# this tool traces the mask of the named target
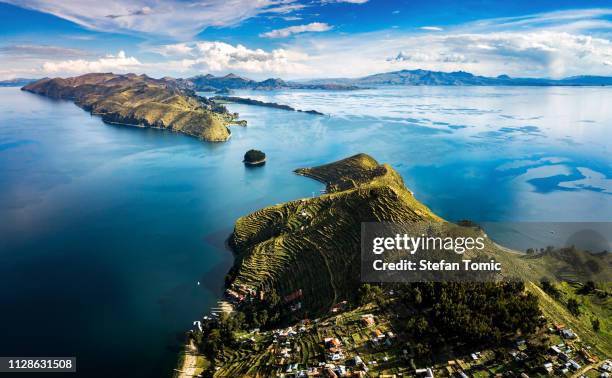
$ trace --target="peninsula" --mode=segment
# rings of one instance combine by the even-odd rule
[[[237,220],[228,242],[235,254],[235,263],[226,277],[226,311],[203,317],[189,333],[189,346],[179,371],[190,371],[187,365],[201,367],[194,373],[217,377],[238,376],[367,376],[391,375],[416,376],[428,370],[434,375],[474,374],[482,369],[517,374],[537,374],[544,360],[554,361],[545,369],[562,370],[568,359],[592,369],[598,367],[596,361],[608,355],[612,349],[609,335],[594,332],[589,321],[580,320],[560,302],[569,292],[567,284],[535,283],[547,273],[548,266],[560,266],[564,274],[572,273],[581,258],[588,260],[588,265],[600,264],[593,272],[610,263],[610,258],[549,251],[538,256],[528,256],[504,249],[489,240],[481,229],[471,224],[465,227],[486,240],[485,255],[496,258],[506,269],[502,277],[488,282],[435,282],[364,284],[360,278],[360,243],[362,222],[376,222],[448,224],[415,198],[405,186],[402,178],[391,166],[379,163],[368,155],[360,154],[326,165],[299,169],[295,172],[326,183],[324,194],[264,208]],[[606,305],[583,298],[584,307],[606,319]],[[559,334],[570,346],[561,358],[550,346],[559,343]],[[590,289],[608,293],[610,285]],[[587,292],[580,283],[576,287]]]
[[[302,110],[294,108],[288,105],[285,105],[272,102],[266,102],[249,98],[238,97],[232,96],[214,96],[209,99],[219,103],[227,103],[225,102],[257,106],[272,108],[291,111],[301,112],[316,115],[324,115],[324,113],[319,112],[315,110]]]
[[[192,91],[185,88],[179,81],[170,78],[154,79],[144,75],[127,74],[119,75],[108,73],[93,73],[69,78],[45,78],[24,86],[23,90],[57,99],[71,100],[77,105],[95,115],[99,115],[104,122],[132,126],[164,129],[189,135],[206,141],[217,142],[226,141],[232,135],[228,127],[238,115],[229,113],[226,108],[197,95]]]

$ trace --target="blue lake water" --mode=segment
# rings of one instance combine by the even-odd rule
[[[0,355],[78,356],[78,370],[85,376],[128,376],[167,376],[173,367],[180,335],[216,301],[232,259],[223,246],[236,218],[262,207],[315,194],[323,185],[292,173],[295,168],[322,164],[363,151],[396,168],[419,199],[448,220],[603,222],[612,219],[612,106],[612,88],[585,88],[408,87],[344,92],[303,91],[241,92],[236,94],[324,112],[328,117],[243,105],[228,106],[250,124],[246,128],[232,127],[232,139],[226,143],[208,143],[170,132],[107,125],[69,102],[55,101],[11,88],[0,88],[0,299]],[[249,170],[241,163],[245,150],[258,147],[268,155],[267,165]]]

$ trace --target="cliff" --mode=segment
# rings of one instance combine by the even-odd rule
[[[101,116],[105,122],[135,126],[166,129],[197,137],[207,141],[225,141],[231,136],[228,126],[234,117],[223,107],[197,96],[175,80],[166,78],[158,80],[142,75],[129,74],[117,75],[110,73],[96,73],[68,78],[43,79],[26,85],[23,90],[53,98],[69,100],[93,114]]]

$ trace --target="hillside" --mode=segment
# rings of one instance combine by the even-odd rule
[[[561,374],[569,357],[594,371],[612,348],[608,330],[593,331],[592,318],[599,317],[602,327],[609,327],[609,286],[599,284],[590,295],[578,298],[583,316],[569,314],[567,296],[577,296],[569,292],[554,300],[536,283],[543,277],[556,278],[585,276],[609,280],[610,257],[586,254],[570,249],[527,255],[508,250],[490,241],[481,229],[468,224],[461,230],[466,234],[486,237],[484,255],[502,263],[504,270],[490,282],[434,282],[426,280],[412,283],[395,282],[365,284],[360,280],[362,222],[394,222],[405,224],[450,225],[414,198],[397,172],[388,165],[379,163],[368,155],[359,154],[336,162],[316,167],[296,169],[296,173],[326,183],[325,193],[318,197],[302,199],[265,208],[238,219],[229,242],[235,253],[235,265],[226,277],[227,300],[233,304],[233,311],[207,316],[188,335],[196,348],[187,348],[180,371],[190,371],[189,366],[198,365],[198,371],[214,377],[244,376],[263,377],[285,374],[289,376],[413,376],[421,374],[428,366],[438,377],[461,373],[478,376],[541,374],[545,361],[551,361],[551,372]],[[560,358],[550,347],[565,342],[566,356]],[[564,340],[563,329],[579,334]],[[462,258],[477,258],[466,251]],[[593,354],[600,360],[590,361]]]
[[[312,80],[307,84],[328,85],[334,85],[376,86],[393,85],[402,86],[406,85],[453,86],[553,86],[603,86],[612,85],[612,77],[596,76],[577,76],[561,79],[535,78],[513,78],[506,75],[501,75],[494,77],[479,76],[464,71],[450,72],[445,72],[418,69],[414,70],[404,70],[375,74],[358,78],[345,78]]]
[[[238,219],[229,241],[236,254],[236,262],[230,273],[229,293],[239,298],[257,297],[268,305],[276,306],[281,302],[300,302],[299,308],[291,310],[294,315],[306,313],[313,315],[323,313],[340,300],[354,299],[360,283],[362,222],[392,222],[406,226],[423,225],[437,233],[484,237],[485,248],[478,252],[469,251],[461,255],[441,255],[444,259],[463,258],[489,260],[493,258],[504,266],[501,274],[485,276],[467,275],[467,281],[516,278],[536,281],[544,277],[555,279],[566,277],[610,278],[605,266],[610,264],[609,256],[582,255],[575,251],[567,251],[563,254],[528,256],[508,250],[493,243],[478,227],[461,227],[445,222],[415,198],[405,186],[400,175],[389,165],[379,163],[368,155],[360,154],[337,162],[317,167],[297,169],[296,173],[316,179],[326,184],[326,193],[316,198],[308,198],[265,208]],[[454,279],[462,281],[466,275],[458,271]]]
[[[231,136],[228,126],[235,116],[227,112],[225,108],[196,95],[173,79],[166,78],[158,80],[142,75],[129,74],[117,75],[110,73],[98,73],[66,78],[43,79],[26,85],[23,90],[53,98],[73,101],[79,106],[95,115],[99,115],[105,122],[125,125],[166,129],[197,137],[207,141],[225,141]]]
[[[360,223],[366,221],[391,221],[402,222],[440,219],[427,208],[418,202],[405,187],[401,178],[390,166],[379,164],[369,156],[360,154],[331,165],[296,171],[323,180],[328,180],[328,193],[316,198],[304,199],[262,209],[237,220],[230,242],[237,256],[237,261],[233,274],[232,290],[239,292],[249,287],[259,291],[264,299],[272,295],[286,296],[299,291],[305,309],[316,312],[328,310],[337,301],[354,295],[359,284],[359,268]]]
[[[203,91],[209,91],[238,89],[261,90],[294,89],[334,90],[351,90],[358,89],[357,87],[349,84],[337,84],[333,83],[311,84],[300,83],[285,81],[279,78],[271,78],[261,81],[257,81],[233,74],[229,74],[224,76],[216,76],[208,74],[206,75],[200,75],[184,79],[184,81],[189,83],[194,90]]]

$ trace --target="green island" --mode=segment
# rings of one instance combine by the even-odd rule
[[[228,126],[236,121],[237,115],[229,113],[225,107],[207,99],[196,95],[192,90],[186,88],[180,80],[170,78],[154,79],[144,75],[127,74],[119,75],[108,73],[94,73],[70,78],[48,78],[39,80],[24,86],[23,90],[53,98],[71,100],[77,105],[95,115],[99,115],[104,122],[132,126],[164,129],[189,135],[211,142],[219,142],[228,140],[232,136]]]
[[[562,251],[549,249],[536,253],[518,253],[499,246],[488,239],[480,228],[468,225],[474,233],[486,237],[485,254],[493,256],[507,267],[503,277],[491,282],[433,282],[365,284],[360,281],[360,234],[362,222],[446,222],[417,200],[404,184],[402,177],[389,165],[379,163],[368,155],[359,154],[334,163],[312,168],[297,169],[295,173],[324,182],[327,187],[319,197],[300,199],[262,209],[238,219],[228,242],[235,254],[235,263],[226,277],[226,298],[219,303],[219,308],[195,323],[176,371],[176,376],[239,377],[297,376],[344,377],[456,376],[460,377],[537,376],[600,377],[611,365],[605,361],[612,355],[611,302],[612,285],[597,275],[603,266],[611,263],[608,255],[584,255],[570,249]],[[598,283],[572,281],[571,277],[581,273],[577,263],[580,258],[589,260]],[[564,277],[556,282],[541,277]]]

